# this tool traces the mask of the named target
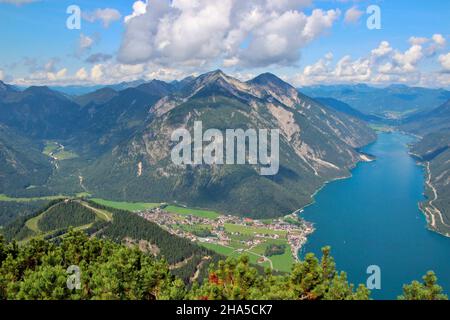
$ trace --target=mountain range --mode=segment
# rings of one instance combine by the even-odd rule
[[[17,156],[13,169],[2,164],[1,173],[20,167],[40,171],[39,179],[20,183],[2,183],[0,193],[29,196],[33,195],[86,192],[103,198],[134,201],[176,202],[196,207],[217,209],[227,213],[256,217],[271,217],[284,215],[311,203],[311,195],[326,182],[349,175],[349,170],[364,158],[356,149],[376,139],[375,133],[360,119],[329,108],[301,93],[292,86],[271,74],[263,74],[247,82],[239,81],[219,70],[171,83],[154,80],[121,90],[106,87],[81,96],[71,97],[46,87],[32,87],[19,91],[2,83],[0,95],[0,122],[4,129],[0,132],[6,144],[0,145],[3,155],[26,140],[30,151],[21,157]],[[191,131],[195,121],[202,121],[204,129],[215,128],[224,131],[228,129],[280,129],[280,169],[278,175],[267,177],[260,176],[258,165],[206,165],[179,167],[170,162],[170,151],[174,144],[170,138],[172,131],[181,127]],[[74,155],[68,159],[59,158],[52,153],[44,162],[40,153],[49,142],[56,143],[61,149]],[[9,129],[21,136],[7,137]],[[41,164],[45,169],[39,170],[34,167]],[[6,179],[15,179],[12,172]]]
[[[441,105],[450,99],[450,91],[443,89],[436,89],[416,87],[409,87],[405,85],[392,85],[385,88],[372,87],[365,84],[358,84],[356,85],[324,85],[305,87],[299,89],[304,93],[314,98],[332,98],[348,104],[349,106],[366,115],[373,115],[392,120],[403,119],[413,114],[430,111]]]
[[[420,140],[412,146],[411,152],[423,163],[426,169],[427,180],[426,183],[426,192],[427,200],[421,204],[422,208],[428,219],[429,225],[432,229],[443,234],[450,236],[450,133],[450,100],[441,106],[431,111],[412,116],[406,119],[402,124],[401,129],[414,134],[420,136]]]

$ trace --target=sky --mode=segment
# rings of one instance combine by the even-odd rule
[[[144,1],[122,0],[0,0],[0,80],[17,85],[92,85],[118,83],[124,81],[159,79],[169,81],[218,69],[245,81],[264,72],[271,72],[296,86],[366,83],[370,85],[383,86],[400,83],[413,86],[450,88],[450,1],[434,0],[178,0],[152,0]],[[67,10],[72,6],[80,9],[79,13]],[[79,29],[76,24],[77,18],[80,22]]]

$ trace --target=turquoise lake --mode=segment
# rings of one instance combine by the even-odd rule
[[[352,172],[352,178],[333,182],[324,187],[315,197],[315,203],[305,209],[301,217],[315,224],[316,230],[309,238],[301,253],[312,252],[321,256],[320,249],[330,244],[338,269],[347,272],[350,281],[355,284],[366,283],[368,276],[366,272],[368,266],[377,264],[381,269],[381,290],[372,290],[372,299],[394,299],[401,294],[403,284],[409,283],[413,280],[422,280],[422,276],[429,270],[435,271],[446,293],[450,293],[450,239],[430,231],[426,227],[426,221],[417,204],[424,199],[424,170],[408,153],[408,144],[414,141],[413,137],[397,133],[381,133],[377,141],[361,150],[377,157],[376,161],[369,163],[360,163]]]

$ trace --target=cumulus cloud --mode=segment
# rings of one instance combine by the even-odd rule
[[[438,60],[439,60],[440,63],[444,70],[445,71],[450,72],[450,51],[449,53],[440,55]]]
[[[247,1],[229,0],[199,0],[195,1],[181,0],[149,0],[147,4],[139,0],[133,4],[133,13],[125,18],[126,28],[119,52],[118,58],[122,63],[135,64],[151,61],[156,61],[162,65],[202,66],[217,62],[226,66],[257,67],[266,66],[274,64],[281,65],[296,63],[300,56],[300,51],[304,46],[329,30],[340,15],[339,10],[324,11],[319,9],[313,10],[309,17],[299,9],[312,3],[308,0],[283,1],[267,0],[251,0]]]
[[[79,45],[80,49],[87,49],[91,48],[94,43],[94,39],[82,33],[80,35],[79,41]]]
[[[377,59],[385,57],[394,51],[393,50],[393,49],[387,41],[382,41],[378,47],[377,48],[372,50],[371,53],[372,57],[377,60]]]
[[[131,15],[126,16],[124,20],[126,23],[130,21],[132,18],[145,14],[147,10],[147,1],[135,1],[132,7],[133,9],[133,11]]]
[[[89,75],[85,68],[83,67],[78,70],[75,75],[76,80],[78,80],[83,81],[88,80]]]
[[[424,47],[424,53],[428,56],[433,56],[439,51],[445,48],[446,44],[446,40],[444,36],[441,34],[434,34],[431,38],[423,37],[410,37],[409,42],[411,46],[418,45]]]
[[[329,53],[314,63],[304,67],[303,71],[290,78],[293,83],[298,86],[302,86],[318,84],[353,83],[385,84],[396,83],[403,83],[413,85],[441,87],[447,87],[450,83],[450,53],[441,55],[438,59],[444,71],[440,73],[430,71],[424,72],[419,69],[420,63],[426,59],[425,49],[419,43],[423,44],[434,41],[432,38],[427,41],[415,41],[418,39],[409,39],[411,45],[407,50],[403,51],[392,48],[389,42],[385,41],[381,42],[378,47],[370,51],[368,55],[355,59],[347,55],[335,61],[333,55]]]
[[[444,47],[446,43],[446,40],[443,35],[439,34],[434,34],[432,37],[433,41],[440,47]]]
[[[398,73],[411,72],[415,71],[418,63],[424,56],[422,46],[418,45],[412,45],[408,50],[403,53],[397,51],[393,57],[392,68],[388,69],[385,73]]]
[[[0,70],[0,81],[5,79],[5,74],[3,70],[1,68]]]
[[[411,38],[410,36],[409,43],[412,45],[423,45],[429,42],[431,40],[425,37],[418,37],[412,36]]]
[[[93,23],[97,21],[101,21],[104,27],[108,28],[112,23],[121,19],[121,15],[119,11],[115,9],[109,8],[105,8],[103,9],[96,9],[95,11],[91,12],[83,12],[82,15],[83,19],[89,22]]]
[[[349,24],[360,22],[359,21],[364,12],[360,10],[355,6],[346,11],[344,21]]]

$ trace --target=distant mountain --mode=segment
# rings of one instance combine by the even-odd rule
[[[432,89],[416,87],[410,87],[403,85],[392,85],[386,88],[377,88],[364,85],[332,85],[330,86],[314,86],[301,88],[302,92],[314,98],[332,98],[346,103],[356,110],[365,114],[371,114],[384,117],[390,119],[401,119],[415,113],[429,111],[435,108],[450,99],[450,92],[443,89]]]
[[[141,126],[135,128],[134,133],[95,161],[83,170],[86,188],[97,195],[129,200],[176,201],[197,207],[214,208],[230,213],[254,217],[272,217],[289,213],[309,203],[314,192],[327,181],[349,175],[349,170],[362,158],[355,149],[374,140],[375,133],[359,120],[327,108],[298,92],[295,88],[273,75],[265,74],[247,82],[242,82],[229,76],[218,70],[187,80],[170,94],[160,98],[143,117],[130,119],[145,121]],[[222,130],[243,128],[267,129],[280,128],[282,136],[280,143],[280,172],[274,176],[261,176],[257,165],[194,166],[178,167],[171,162],[170,153],[174,143],[170,141],[172,131],[183,126],[192,132],[194,121],[202,121],[204,129],[215,128]],[[128,110],[134,112],[142,106],[137,93],[142,87],[123,91],[115,98],[101,107],[106,112],[98,119],[103,119],[117,110],[126,115],[130,101],[136,106]]]
[[[49,139],[66,137],[76,129],[76,121],[80,114],[79,111],[80,107],[61,93],[52,90],[47,87],[30,87],[23,91],[6,90],[0,100],[0,123],[8,126],[18,131],[24,135],[35,138],[42,138]]]
[[[409,117],[404,120],[401,126],[403,130],[417,134],[422,136],[430,133],[445,130],[447,129],[450,130],[450,100],[439,107],[433,110],[427,112],[423,112]]]
[[[80,104],[80,99],[84,101],[83,111],[83,120],[79,125],[80,131],[78,136],[73,140],[76,144],[78,140],[91,141],[86,147],[90,150],[95,150],[97,154],[104,151],[131,136],[133,132],[143,126],[146,120],[152,117],[150,110],[153,105],[159,100],[170,93],[172,89],[171,85],[161,81],[154,80],[134,88],[130,88],[117,92],[109,88],[102,89],[86,96],[76,98]]]
[[[323,98],[319,97],[314,99],[323,105],[334,110],[341,112],[364,121],[382,121],[383,119],[377,116],[373,115],[367,115],[353,108],[349,105],[341,101],[331,98]]]
[[[52,167],[48,158],[43,155],[37,144],[26,138],[18,134],[12,129],[0,124],[0,194],[6,193],[10,194],[20,189],[25,189],[31,186],[39,186],[45,184],[52,172]]]
[[[0,99],[1,99],[9,94],[17,91],[14,86],[13,86],[6,84],[0,80]]]
[[[74,101],[82,107],[84,107],[89,104],[93,104],[98,105],[103,104],[108,102],[118,95],[118,92],[111,88],[102,88],[93,92],[78,96],[73,98]]]
[[[115,91],[119,91],[124,90],[128,88],[133,88],[145,83],[147,81],[141,80],[135,80],[137,81],[126,82],[122,82],[117,84],[109,85],[85,85],[87,86],[80,85],[58,86],[50,86],[51,89],[68,95],[75,96],[85,95],[96,91],[105,88],[109,88]]]

